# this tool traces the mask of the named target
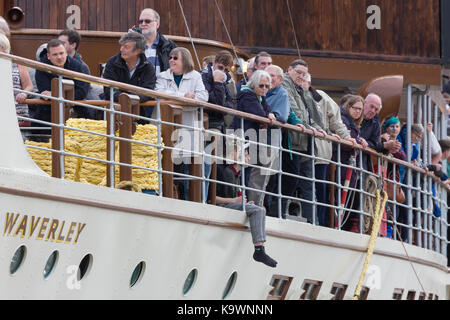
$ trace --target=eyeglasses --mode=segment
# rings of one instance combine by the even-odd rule
[[[147,24],[149,24],[158,20],[145,19],[141,19],[143,20],[138,20],[139,25],[140,24],[143,24],[145,22]]]
[[[358,107],[351,106],[350,108],[351,108],[357,111],[358,112],[362,112],[362,108],[358,108]]]
[[[258,87],[262,89],[267,88],[265,89],[270,89],[270,85],[266,84],[259,84],[259,86]]]
[[[174,61],[178,60],[178,56],[171,56],[170,55],[169,60],[176,60]]]
[[[419,141],[422,140],[423,136],[423,134],[420,134],[416,132],[412,131],[412,132],[416,137]]]
[[[293,69],[297,74],[303,78],[303,77],[307,74],[305,72],[295,69]],[[303,80],[305,79],[301,79]]]

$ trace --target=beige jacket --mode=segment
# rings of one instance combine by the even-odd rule
[[[350,133],[345,124],[342,122],[340,108],[324,91],[318,90],[316,91],[321,95],[322,99],[320,102],[316,102],[318,108],[323,116],[323,123],[325,127],[324,129],[330,134],[330,130],[331,131],[339,136],[344,139],[350,138]],[[332,156],[332,143],[325,140],[320,139],[316,138],[315,141],[315,156],[326,159],[330,160]],[[316,160],[314,164],[328,164],[329,162],[322,160]]]

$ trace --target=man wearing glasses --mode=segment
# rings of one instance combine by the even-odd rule
[[[299,59],[292,62],[283,76],[283,80],[282,85],[288,93],[291,109],[291,113],[288,119],[288,124],[299,125],[304,125],[310,129],[322,132],[325,134],[323,122],[323,116],[314,100],[314,96],[308,91],[304,90],[302,86],[305,80],[305,76],[308,72],[308,66],[305,60]],[[291,152],[284,152],[282,159],[282,171],[303,177],[312,178],[313,159]],[[312,182],[308,180],[290,176],[282,175],[282,194],[290,197],[295,196],[297,189],[301,190],[301,198],[312,202],[314,199]],[[312,149],[311,136],[294,131],[290,131],[283,135],[283,147],[296,152],[311,154]],[[301,202],[302,216],[307,219],[307,223],[313,223],[313,208],[311,203]],[[282,199],[282,216],[286,213],[287,199]]]
[[[139,26],[146,40],[145,54],[147,58],[155,67],[157,76],[161,72],[166,71],[169,67],[169,55],[172,49],[176,48],[177,46],[174,42],[166,38],[161,34],[158,31],[160,24],[160,16],[156,11],[150,8],[146,8],[141,11],[138,22]],[[139,29],[132,28],[139,33]]]

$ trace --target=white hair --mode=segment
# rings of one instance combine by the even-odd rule
[[[271,69],[272,69],[276,70],[277,76],[281,76],[283,75],[283,71],[281,67],[272,64],[272,65],[267,66],[264,71],[268,71],[267,72]]]
[[[270,74],[263,70],[256,70],[252,75],[247,84],[250,88],[255,89],[260,83],[261,79],[265,77],[269,82],[269,91],[271,88],[271,79]]]
[[[311,77],[310,73],[306,73],[304,77],[305,81],[310,82],[311,82]]]
[[[148,11],[152,12],[153,15],[155,20],[158,21],[160,21],[160,16],[154,9],[150,8],[146,8],[142,10],[141,13],[141,14],[146,11]]]
[[[374,98],[378,99],[380,103],[380,111],[382,108],[382,100],[380,96],[374,93],[370,93],[366,96],[365,101],[366,102],[371,98],[373,97]]]

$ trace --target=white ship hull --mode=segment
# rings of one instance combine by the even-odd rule
[[[280,262],[274,270],[252,260],[251,236],[248,229],[242,230],[239,226],[247,222],[244,214],[233,210],[88,185],[41,176],[33,176],[12,170],[2,169],[0,189],[2,231],[0,293],[1,299],[221,299],[228,279],[233,272],[237,271],[237,280],[229,299],[266,299],[272,287],[268,284],[274,274],[293,277],[286,299],[298,299],[303,292],[301,286],[305,279],[323,281],[318,299],[330,299],[332,283],[348,284],[345,299],[351,299],[362,269],[369,237],[287,220],[267,218],[267,250]],[[370,287],[369,299],[391,299],[394,289],[403,288],[406,292],[412,290],[418,293],[423,291],[399,241],[379,238],[377,243],[365,285]],[[450,282],[445,257],[435,252],[406,244],[406,249],[428,297],[429,293],[448,299],[446,288]],[[93,256],[92,266],[77,286],[72,266],[77,266],[87,253]],[[9,272],[11,259],[21,244],[26,246],[26,256],[19,270],[12,276]],[[47,260],[54,250],[59,250],[59,258],[55,268],[48,278],[44,280],[43,271]],[[199,271],[191,292],[183,296],[183,284],[190,271],[195,268]],[[130,280],[134,269],[141,260],[146,263],[145,271],[137,284],[130,289]],[[20,214],[10,232],[5,223],[7,213]],[[57,237],[66,240],[71,222],[76,222],[71,241],[57,241]],[[48,232],[54,219],[59,221],[54,237]],[[41,220],[30,237],[33,216]],[[24,233],[19,225],[24,216],[28,215]],[[44,231],[40,230],[43,218],[48,218],[48,224]],[[44,236],[42,240],[38,240],[39,230]],[[77,234],[83,223],[85,227]]]

